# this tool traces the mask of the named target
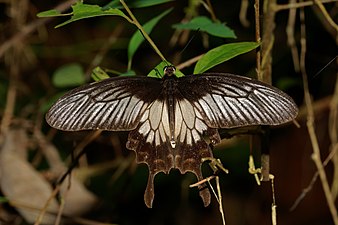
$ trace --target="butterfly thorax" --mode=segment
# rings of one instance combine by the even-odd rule
[[[175,76],[176,68],[173,66],[165,66],[164,69],[164,77],[170,77]]]

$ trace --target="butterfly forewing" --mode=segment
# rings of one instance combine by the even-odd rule
[[[258,81],[242,77],[229,74],[204,74],[202,75],[192,75],[183,77],[179,79],[178,86],[179,91],[201,114],[209,127],[218,128],[229,128],[250,125],[276,125],[288,122],[292,120],[297,116],[298,110],[297,106],[291,98],[283,92],[276,88]]]
[[[135,129],[138,124],[141,117],[145,111],[149,104],[153,102],[161,91],[160,80],[148,77],[121,77],[119,78],[110,78],[103,81],[94,83],[77,88],[71,91],[58,100],[47,113],[46,120],[51,126],[61,130],[72,131],[91,129],[95,129],[112,130],[116,131],[121,130],[130,130]]]

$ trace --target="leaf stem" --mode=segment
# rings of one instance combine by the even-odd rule
[[[124,1],[125,0],[120,0],[121,3],[128,13],[131,18],[133,24],[137,26],[137,27],[140,31],[144,37],[155,51],[160,57],[162,60],[163,61],[167,61],[163,55],[152,40],[149,36],[144,30],[142,26],[135,17],[132,13],[131,11]]]

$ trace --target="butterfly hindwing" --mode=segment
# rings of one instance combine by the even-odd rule
[[[149,175],[147,187],[145,193],[145,202],[148,207],[152,206],[154,195],[154,187],[153,180],[157,173],[162,172],[168,174],[170,170],[174,168],[179,169],[181,173],[191,172],[195,174],[198,180],[202,180],[203,178],[201,170],[201,166],[204,158],[212,157],[212,152],[205,140],[203,138],[203,134],[209,135],[214,145],[220,142],[220,138],[217,129],[209,128],[204,121],[202,116],[194,105],[182,96],[175,87],[176,87],[178,80],[163,80],[163,90],[157,99],[149,105],[143,115],[137,128],[129,133],[127,148],[136,151],[137,163],[146,163],[149,168]],[[203,184],[199,186],[201,196],[205,205],[210,204],[210,194]]]

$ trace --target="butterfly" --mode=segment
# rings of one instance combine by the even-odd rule
[[[133,77],[115,77],[76,88],[63,96],[52,106],[46,115],[46,120],[51,127],[66,131],[73,131],[97,129],[111,131],[130,131],[126,145],[127,148],[136,152],[136,159],[138,163],[146,163],[149,168],[149,176],[144,198],[146,205],[152,207],[154,196],[154,178],[160,171],[168,174],[171,169],[176,168],[182,173],[191,172],[195,174],[198,180],[202,180],[201,166],[203,158],[212,157],[212,150],[204,137],[208,136],[211,145],[217,145],[221,140],[218,130],[220,128],[232,128],[253,125],[278,125],[294,120],[298,113],[298,108],[292,98],[277,88],[256,80],[240,76],[223,73],[207,73],[196,75],[188,75],[181,77],[175,77],[175,66],[165,66],[164,75],[161,79],[157,78],[137,76]],[[205,206],[210,205],[210,192],[203,184],[199,186],[201,196]]]

